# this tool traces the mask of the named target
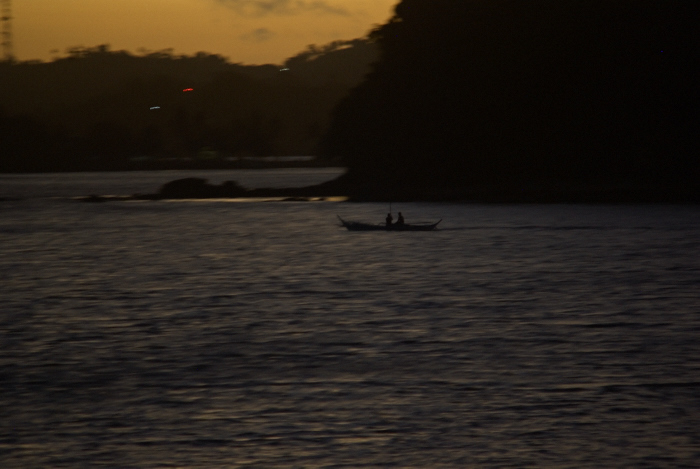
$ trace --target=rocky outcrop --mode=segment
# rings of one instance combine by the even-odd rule
[[[219,185],[209,184],[206,179],[198,178],[184,178],[167,183],[162,186],[158,194],[158,198],[167,199],[202,198],[230,198],[243,197],[248,192],[234,181],[227,181]]]

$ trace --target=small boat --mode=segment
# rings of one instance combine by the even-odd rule
[[[351,221],[346,221],[338,216],[339,219],[342,225],[350,231],[430,231],[435,229],[442,220],[434,223],[406,224],[397,224],[395,223],[387,226],[385,223],[377,224],[373,224]]]

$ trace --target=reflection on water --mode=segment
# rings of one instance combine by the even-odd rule
[[[401,204],[407,221],[443,218],[444,230],[424,233],[344,231],[335,216],[381,222],[387,210],[383,204],[306,203],[120,202],[96,205],[57,199],[0,203],[0,291],[3,301],[0,323],[0,460],[2,467],[656,467],[694,467],[700,452],[700,347],[699,342],[700,218],[696,207],[476,206],[452,204]]]

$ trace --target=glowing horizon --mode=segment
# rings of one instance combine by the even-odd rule
[[[280,63],[312,44],[321,45],[337,40],[348,40],[365,36],[374,26],[385,22],[393,14],[393,8],[400,0],[264,0],[90,0],[34,0],[30,2],[15,1],[13,5],[13,37],[15,58],[20,61],[37,60],[47,61],[67,55],[67,50],[76,47],[93,47],[107,43],[112,50],[125,50],[134,53],[172,49],[173,53],[189,55],[202,52],[222,55],[232,62],[251,64]]]

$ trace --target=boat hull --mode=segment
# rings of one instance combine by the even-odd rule
[[[385,224],[372,224],[350,221],[346,221],[339,217],[338,217],[344,227],[350,231],[433,231],[442,220],[435,223],[427,224],[402,224],[404,225],[393,224],[388,226]]]

